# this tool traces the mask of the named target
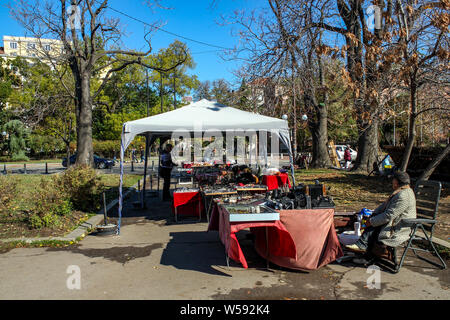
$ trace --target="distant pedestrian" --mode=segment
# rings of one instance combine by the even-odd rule
[[[344,152],[345,168],[345,169],[349,169],[350,168],[351,160],[351,155],[350,148],[351,147],[347,146]]]
[[[141,145],[140,149],[141,163],[144,162],[145,158],[145,151],[143,147]]]
[[[132,157],[131,161],[137,163],[138,161],[136,155],[136,150],[133,146],[131,153],[131,159]]]

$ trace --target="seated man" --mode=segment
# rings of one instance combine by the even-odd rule
[[[371,250],[377,241],[387,246],[394,247],[398,246],[409,239],[411,227],[400,220],[405,219],[412,219],[416,218],[416,202],[414,193],[410,186],[410,179],[407,173],[403,172],[395,172],[392,181],[392,187],[394,191],[390,196],[387,201],[375,209],[371,217],[366,224],[366,228],[360,238],[355,244],[346,246],[346,248],[357,252],[366,253],[365,257],[371,259]],[[355,259],[354,262],[359,263],[367,263],[366,259]]]

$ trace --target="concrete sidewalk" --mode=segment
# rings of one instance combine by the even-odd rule
[[[239,234],[239,240],[249,264],[249,269],[245,269],[230,260],[230,268],[226,267],[225,252],[217,232],[207,232],[207,222],[174,223],[171,216],[170,204],[161,202],[154,198],[148,200],[148,210],[135,209],[130,205],[136,198],[128,201],[125,206],[121,235],[103,237],[90,234],[77,245],[64,248],[19,248],[0,254],[0,299],[201,299],[359,299],[450,299],[450,271],[437,268],[412,256],[408,256],[404,266],[397,275],[380,271],[380,289],[368,289],[367,281],[372,274],[365,268],[348,263],[341,265],[334,263],[315,271],[303,272],[284,269],[272,265],[270,270],[265,269],[265,260],[257,255],[250,240],[245,238],[245,231]],[[67,284],[73,274],[67,273],[69,266],[78,266],[81,273],[81,289],[68,289]]]

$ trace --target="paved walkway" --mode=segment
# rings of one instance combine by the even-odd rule
[[[130,204],[138,199],[136,197],[127,202],[120,236],[102,236],[89,235],[77,245],[64,248],[19,248],[0,254],[0,299],[246,299],[450,299],[450,271],[438,269],[413,257],[409,257],[399,274],[395,275],[382,271],[380,275],[380,289],[368,289],[367,281],[371,274],[364,268],[351,264],[341,265],[334,263],[315,271],[303,272],[288,270],[272,265],[270,270],[265,269],[265,260],[258,256],[254,250],[251,241],[246,239],[245,232],[239,234],[239,239],[250,266],[247,270],[230,260],[230,268],[226,267],[225,253],[217,232],[206,232],[207,224],[194,222],[175,224],[171,217],[169,204],[160,202],[155,198],[149,198],[147,211],[133,209]],[[70,266],[79,266],[81,277],[81,289],[68,289],[67,283],[73,275],[67,271]]]

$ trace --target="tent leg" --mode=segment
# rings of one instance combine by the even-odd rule
[[[141,207],[142,209],[146,208],[146,184],[147,172],[148,160],[149,142],[149,138],[147,133],[146,138],[145,156],[144,171],[144,177],[142,194],[141,203]]]
[[[158,197],[160,197],[160,177],[159,173],[161,160],[161,137],[159,142],[158,159],[158,168],[157,177],[158,175],[157,187]]]

